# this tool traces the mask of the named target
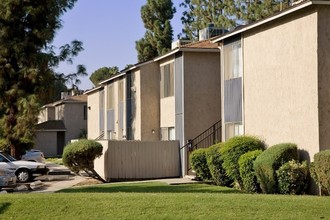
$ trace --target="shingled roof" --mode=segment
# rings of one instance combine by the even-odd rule
[[[48,130],[57,131],[65,131],[66,129],[64,124],[62,120],[48,120],[50,121],[41,122],[43,123],[36,124],[35,129],[38,131],[44,131]]]
[[[212,40],[213,39],[214,39],[216,38],[212,38],[212,39],[210,39],[199,41],[194,42],[190,43],[180,46],[180,48],[189,48],[206,49],[216,49],[218,48],[218,44],[217,43],[213,43]]]

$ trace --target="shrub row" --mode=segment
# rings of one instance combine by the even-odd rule
[[[318,183],[320,190],[320,194],[323,195],[330,195],[330,150],[326,150],[318,153],[314,155],[314,161],[311,165],[311,175],[314,180]]]
[[[307,162],[298,163],[298,150],[296,145],[291,143],[286,143],[275,145],[264,150],[265,144],[258,138],[251,136],[238,136],[230,139],[226,142],[217,144],[205,149],[200,149],[193,152],[191,156],[191,162],[192,168],[196,171],[196,175],[203,180],[212,180],[214,184],[225,186],[234,185],[248,192],[278,193],[287,194],[301,194],[305,192],[308,180],[308,167]],[[320,168],[324,173],[323,177],[321,174],[315,175],[324,189],[330,190],[326,186],[330,185],[330,178],[326,180],[325,176],[329,177],[330,170],[326,170],[326,164],[315,166],[315,173],[320,173]],[[328,160],[330,164],[330,156]]]
[[[278,193],[278,188],[276,172],[283,164],[291,160],[298,160],[298,150],[296,144],[286,143],[275,145],[266,150],[256,158],[254,165],[255,172],[262,191],[264,193]]]

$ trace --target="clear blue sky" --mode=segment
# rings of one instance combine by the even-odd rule
[[[78,0],[74,8],[62,16],[63,26],[58,32],[53,43],[57,48],[76,39],[82,41],[85,50],[78,55],[74,60],[73,65],[63,63],[58,69],[58,71],[68,74],[75,71],[77,64],[84,64],[89,75],[99,68],[106,66],[106,67],[117,66],[122,69],[128,64],[133,64],[137,63],[137,53],[135,49],[135,42],[144,36],[145,30],[140,14],[140,9],[142,5],[146,4],[146,0]],[[174,0],[173,2],[177,11],[171,22],[174,31],[173,38],[177,40],[177,35],[181,32],[182,26],[180,19],[183,9],[179,7],[181,0]],[[85,90],[94,87],[88,77],[82,78],[82,83],[79,87]]]

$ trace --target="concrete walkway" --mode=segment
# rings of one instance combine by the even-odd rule
[[[43,186],[33,191],[30,191],[30,193],[52,193],[64,189],[73,187],[80,183],[90,179],[89,177],[79,176],[72,173],[69,169],[62,165],[53,164],[51,163],[47,163],[47,166],[50,170],[50,172],[53,175],[42,176],[35,179],[43,182]],[[171,178],[161,179],[145,180],[139,181],[117,182],[111,182],[106,184],[110,184],[131,183],[148,182],[162,182],[171,185],[187,184],[202,183],[199,181],[193,180],[193,178],[189,176],[182,178]]]

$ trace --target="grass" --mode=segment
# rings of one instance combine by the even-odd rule
[[[63,163],[62,158],[46,158],[46,162],[57,164],[59,165],[63,165]]]
[[[117,219],[329,219],[330,215],[330,197],[306,196],[264,195],[238,193],[232,189],[204,184],[198,184],[171,186],[161,183],[155,182],[153,183],[108,184],[85,187],[77,187],[69,189],[54,194],[5,194],[0,196],[0,219]]]

